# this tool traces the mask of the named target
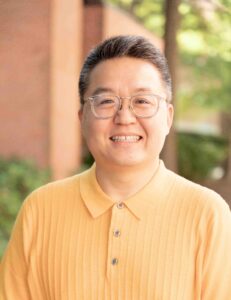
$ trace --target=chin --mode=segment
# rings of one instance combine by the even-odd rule
[[[117,160],[113,160],[113,163],[111,160],[111,164],[112,162],[113,164],[118,166],[119,167],[136,167],[147,164],[148,163],[141,159],[131,159],[127,158],[125,159]]]

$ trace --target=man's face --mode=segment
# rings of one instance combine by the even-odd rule
[[[89,149],[95,159],[97,166],[114,167],[132,167],[130,166],[143,167],[148,166],[157,161],[167,135],[172,124],[173,112],[173,106],[163,101],[160,102],[159,110],[156,115],[150,118],[138,118],[129,110],[129,104],[126,99],[122,109],[112,118],[108,119],[99,119],[94,116],[91,110],[89,102],[85,103],[83,109],[79,114],[82,126],[82,132]],[[123,97],[127,97],[139,94],[154,94],[162,96],[166,99],[166,91],[159,72],[157,68],[145,60],[127,57],[108,59],[100,63],[93,69],[90,75],[89,85],[85,95],[85,99],[93,95],[100,90],[108,91],[107,93]]]

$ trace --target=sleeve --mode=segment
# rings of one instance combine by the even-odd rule
[[[33,237],[32,212],[29,199],[26,199],[23,204],[18,215],[12,232],[11,237],[0,265],[0,300],[13,300],[17,299],[22,300],[27,300],[31,299],[28,286],[27,279],[28,269],[29,255]]]
[[[214,193],[212,196],[213,199],[211,207],[207,209],[206,216],[202,223],[203,230],[200,231],[203,232],[200,239],[201,243],[200,248],[198,261],[200,265],[198,269],[200,270],[200,276],[197,277],[202,281],[198,284],[201,286],[200,299],[203,300],[210,300],[214,299],[225,300],[231,299],[231,215],[229,207],[221,197]]]

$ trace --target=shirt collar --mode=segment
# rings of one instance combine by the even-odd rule
[[[136,218],[140,219],[144,218],[149,210],[157,203],[161,200],[163,191],[165,187],[167,180],[166,176],[167,170],[164,165],[161,159],[157,170],[149,182],[140,190],[137,193],[123,201],[125,205]],[[80,193],[83,200],[86,206],[93,218],[97,218],[111,208],[115,203],[109,196],[105,194],[99,185],[96,178],[95,171],[95,163],[89,170],[88,170],[81,174],[80,179]]]

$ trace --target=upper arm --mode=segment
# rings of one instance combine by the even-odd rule
[[[32,242],[33,236],[33,225],[32,223],[33,219],[33,215],[30,203],[31,199],[35,196],[31,195],[28,199],[25,200],[20,210],[13,228],[10,240],[7,247],[0,266],[0,300],[23,299],[25,300],[30,299],[27,278],[29,260],[30,250]]]
[[[204,215],[204,219],[201,223],[200,245],[198,253],[197,269],[200,273],[198,277],[201,281],[200,285],[201,287],[201,299],[206,300],[217,299],[222,300],[231,299],[231,214],[228,206],[216,193],[211,195],[215,198],[211,207],[206,210],[206,215]]]

